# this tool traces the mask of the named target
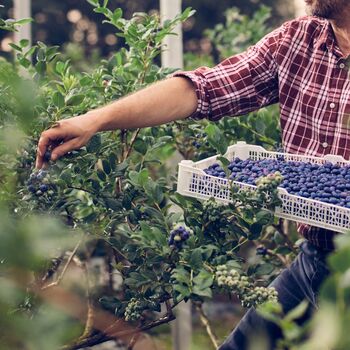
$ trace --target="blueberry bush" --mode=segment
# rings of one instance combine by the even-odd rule
[[[304,170],[309,172],[308,176],[328,176],[330,172],[336,177],[349,175],[316,169],[304,169],[288,178],[294,165],[279,166],[279,162],[264,164],[245,163],[246,173],[240,161],[234,161],[237,175],[250,182],[252,166],[257,167],[255,180],[259,181],[257,191],[239,191],[232,185],[233,202],[225,206],[212,200],[203,202],[176,194],[175,179],[168,175],[166,162],[177,150],[187,159],[199,159],[215,153],[224,154],[229,142],[239,139],[241,127],[234,119],[224,119],[218,125],[188,120],[161,126],[134,130],[119,130],[96,134],[86,146],[53,163],[46,154],[46,169],[34,170],[37,141],[42,131],[52,126],[60,119],[78,115],[122,97],[168,76],[173,70],[160,68],[156,62],[162,48],[162,39],[172,33],[174,27],[194,14],[193,9],[187,9],[172,20],[161,23],[157,15],[137,13],[129,20],[124,19],[121,9],[110,11],[107,0],[88,0],[93,10],[125,40],[126,46],[86,72],[73,71],[70,61],[63,58],[58,47],[49,47],[40,41],[30,48],[27,40],[12,44],[15,56],[12,62],[0,60],[0,217],[2,222],[0,253],[0,277],[2,287],[0,293],[0,338],[5,348],[18,349],[79,349],[120,337],[132,349],[137,340],[137,334],[169,322],[175,318],[174,308],[181,302],[191,300],[200,311],[206,327],[210,329],[202,308],[203,303],[219,294],[236,296],[243,306],[269,305],[273,312],[277,296],[275,289],[266,287],[276,273],[290,262],[296,251],[293,234],[287,237],[280,221],[274,218],[272,211],[279,203],[276,188],[282,183],[291,187],[299,185]],[[219,165],[207,171],[219,176],[229,176],[234,167],[221,157]],[[277,142],[247,126],[250,140],[274,146]],[[12,30],[26,21],[0,21],[1,29]],[[99,257],[103,262],[101,269],[96,271],[93,264]],[[219,342],[211,329],[210,335],[215,348]],[[340,199],[344,190],[334,186]],[[247,252],[254,252],[254,259],[248,259]],[[182,211],[172,209],[176,204]],[[307,186],[304,192],[313,190]]]

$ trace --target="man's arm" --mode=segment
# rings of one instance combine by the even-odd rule
[[[38,150],[36,162],[36,167],[41,168],[43,164],[43,156],[48,148],[52,147],[52,160],[55,160],[72,150],[77,149],[85,145],[94,134],[100,131],[105,131],[119,129],[129,129],[159,125],[188,117],[196,111],[198,104],[198,100],[194,86],[189,79],[181,77],[174,77],[159,82],[110,104],[79,116],[59,121],[59,126],[44,131],[41,135],[38,145]]]

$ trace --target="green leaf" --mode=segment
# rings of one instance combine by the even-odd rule
[[[212,298],[212,292],[211,288],[208,288],[202,289],[198,286],[195,285],[192,290],[192,293],[197,295],[201,297],[203,297]]]
[[[23,25],[33,22],[33,19],[31,18],[25,18],[23,19],[18,20],[14,23],[16,24],[21,25]]]
[[[151,197],[156,203],[160,203],[163,201],[164,197],[163,191],[162,190],[160,186],[155,182],[150,181],[146,183],[145,183],[144,187],[147,195]]]
[[[13,43],[9,43],[9,46],[16,50],[17,51],[18,51],[22,52],[22,48],[19,46]]]
[[[123,210],[123,206],[121,202],[115,199],[111,198],[105,198],[104,201],[107,207],[108,208],[114,211],[119,211]]]
[[[86,146],[87,152],[90,153],[95,153],[99,151],[101,147],[102,143],[101,139],[101,135],[99,134],[94,134]]]
[[[35,70],[36,70],[38,74],[43,75],[46,73],[46,63],[42,61],[38,61],[35,66]]]
[[[29,68],[31,64],[31,61],[26,58],[23,58],[19,59],[20,66],[21,65],[25,68]]]
[[[190,273],[184,268],[180,266],[173,270],[172,277],[175,281],[186,285],[190,285]]]
[[[261,225],[265,225],[269,223],[273,219],[273,215],[270,211],[264,210],[260,210],[256,215],[256,219]]]
[[[91,77],[87,76],[85,76],[79,80],[80,85],[83,87],[88,86],[91,82],[92,84],[92,80]]]
[[[97,175],[100,180],[105,181],[106,179],[106,175],[102,170],[98,169],[97,171]]]
[[[30,42],[28,39],[21,39],[19,43],[22,48],[24,48],[28,46]]]
[[[46,54],[44,49],[43,48],[39,48],[37,52],[37,53],[36,57],[38,61],[40,61],[45,62],[46,60]]]
[[[98,7],[93,10],[94,12],[104,14],[106,16],[107,16],[109,12],[107,8],[103,7]]]
[[[195,14],[196,12],[196,10],[194,10],[190,7],[187,7],[183,12],[181,15],[181,21],[184,21]]]
[[[181,296],[187,298],[185,297],[189,297],[191,293],[189,288],[188,286],[176,284],[175,286],[174,284],[174,290],[181,294]]]
[[[122,17],[123,13],[122,9],[121,8],[117,8],[113,13],[113,15],[111,19],[113,24],[117,24],[119,19]]]
[[[230,162],[227,158],[223,157],[217,157],[217,160],[221,162],[224,167],[228,167],[230,164]]]
[[[258,275],[270,275],[274,270],[274,266],[272,264],[266,263],[261,265],[256,269],[255,273]]]
[[[109,161],[108,161],[105,159],[103,159],[102,162],[103,169],[104,171],[107,175],[111,173],[111,169],[110,166]]]
[[[120,176],[124,175],[129,166],[128,162],[126,161],[123,162],[118,164],[115,167],[116,176]]]
[[[60,109],[64,107],[65,105],[64,97],[63,96],[60,92],[56,91],[52,96],[52,101],[54,105]]]
[[[192,251],[189,261],[189,263],[193,269],[200,269],[202,266],[203,262],[202,257],[202,253],[201,248],[197,248]]]
[[[248,238],[251,240],[255,240],[259,238],[261,234],[263,226],[261,223],[257,222],[255,223],[253,223],[250,227],[250,231],[248,235]]]
[[[59,75],[60,75],[64,73],[65,69],[65,64],[63,62],[59,61],[56,63],[55,70]]]
[[[110,153],[108,156],[109,163],[111,168],[113,171],[116,170],[117,155],[114,153]]]
[[[131,181],[134,185],[142,186],[147,183],[149,175],[149,173],[147,169],[142,169],[140,172],[132,171],[129,173],[129,177]]]
[[[81,94],[75,94],[70,96],[68,95],[67,94],[65,101],[67,106],[72,106],[81,104],[84,100],[85,99],[85,95]]]
[[[332,269],[335,271],[342,273],[346,272],[350,267],[350,247],[346,247],[345,249],[342,249],[333,254],[329,257],[329,263]]]
[[[148,147],[146,143],[141,139],[137,139],[134,144],[134,148],[135,150],[143,155],[145,155],[147,153],[147,149]]]
[[[213,274],[207,271],[201,271],[193,280],[194,284],[198,286],[196,287],[200,289],[205,289],[212,286],[214,278]]]
[[[224,134],[220,128],[216,125],[214,124],[210,124],[205,128],[205,132],[207,133],[209,142],[219,153],[224,154],[226,153],[228,145],[228,142]]]
[[[86,0],[87,2],[94,6],[101,6],[99,4],[99,0]]]

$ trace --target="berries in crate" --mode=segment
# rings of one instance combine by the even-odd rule
[[[197,162],[186,160],[180,162],[177,191],[183,195],[205,200],[213,197],[218,201],[227,202],[231,200],[231,191],[232,185],[240,189],[255,189],[268,186],[269,182],[277,180],[281,181],[278,190],[282,205],[275,209],[275,216],[340,232],[347,232],[350,228],[350,161],[346,161],[343,157],[335,155],[327,155],[323,157],[310,156],[267,151],[263,147],[247,144],[243,142],[239,142],[229,147],[224,157],[230,161],[228,166],[229,174],[227,174],[219,163],[217,155]]]

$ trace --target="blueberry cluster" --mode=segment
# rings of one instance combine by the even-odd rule
[[[255,288],[251,290],[244,296],[244,300],[242,300],[242,306],[249,308],[250,307],[255,307],[266,302],[278,302],[278,293],[276,289],[272,287],[253,287]]]
[[[191,234],[189,230],[182,226],[178,226],[173,230],[171,231],[170,236],[168,242],[169,246],[177,249],[181,249],[184,242],[188,240]]]
[[[350,208],[350,166],[342,166],[328,162],[323,164],[319,164],[290,161],[285,161],[284,156],[280,156],[275,159],[252,160],[252,159],[243,160],[236,158],[229,164],[228,168],[231,172],[230,179],[241,182],[262,187],[267,186],[266,180],[260,179],[274,172],[276,181],[282,181],[280,187],[284,188],[288,193],[307,198],[345,207]],[[227,177],[222,167],[216,163],[204,170],[209,175],[224,178]]]
[[[230,234],[232,231],[229,220],[227,219],[227,215],[223,214],[223,210],[225,210],[225,205],[219,203],[212,199],[203,202],[202,218],[202,222],[204,226],[203,231],[205,235],[211,234],[217,237],[219,236],[224,237],[225,234]]]
[[[142,309],[141,302],[134,298],[132,298],[128,304],[125,310],[124,315],[126,321],[133,321],[138,320],[141,316]]]
[[[198,149],[202,147],[203,145],[204,144],[198,141],[199,140],[200,140],[206,137],[208,135],[205,133],[201,134],[196,134],[195,136],[196,140],[192,142],[192,145],[196,148]],[[209,142],[207,141],[204,142],[205,146],[209,146]]]
[[[256,246],[256,254],[258,255],[265,256],[268,252],[267,248],[265,246],[261,245],[260,244],[257,248]]]
[[[49,191],[50,185],[50,176],[48,172],[48,171],[41,169],[39,171],[35,171],[31,173],[28,181],[27,182],[27,188],[29,192],[38,196],[42,196],[45,192]]]
[[[275,288],[269,287],[268,288],[262,287],[254,287],[249,281],[248,276],[242,276],[237,270],[233,269],[228,269],[227,265],[218,265],[215,274],[217,285],[222,288],[226,288],[236,293],[241,302],[243,307],[249,307],[256,306],[265,302],[269,301],[273,302],[277,302],[277,292]]]

